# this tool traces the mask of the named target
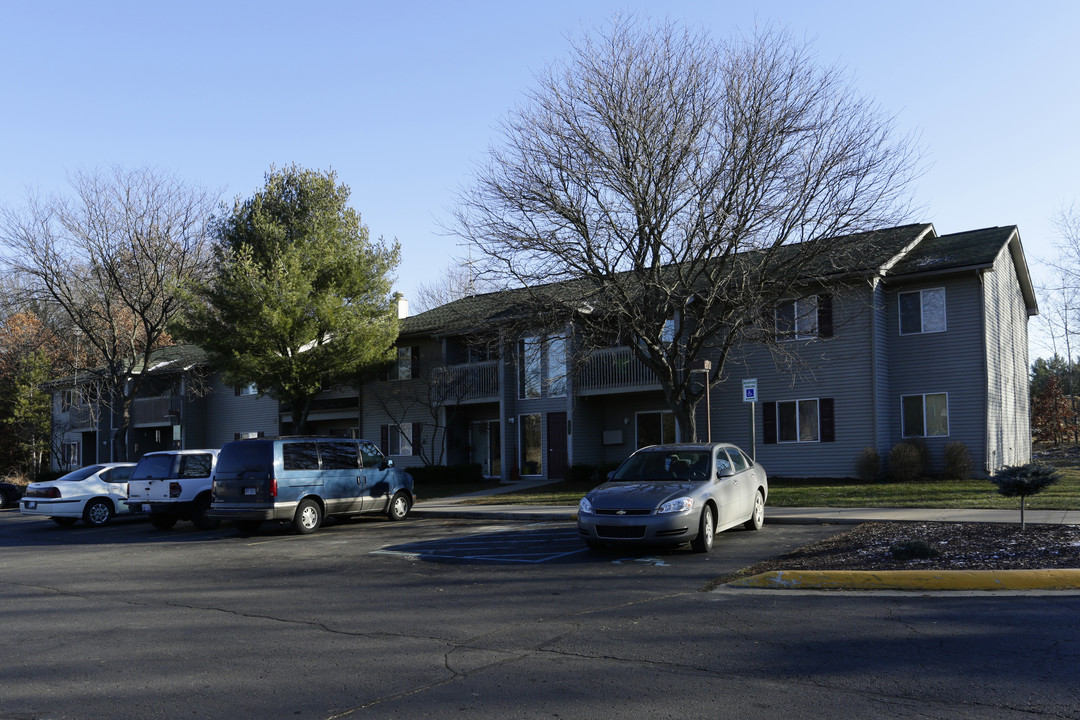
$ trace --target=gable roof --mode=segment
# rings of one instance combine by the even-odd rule
[[[887,276],[890,280],[907,280],[919,277],[967,271],[978,271],[992,268],[1000,255],[1006,250],[1010,253],[1027,310],[1029,315],[1037,315],[1038,309],[1037,302],[1029,271],[1016,226],[986,228],[926,238],[889,269]]]

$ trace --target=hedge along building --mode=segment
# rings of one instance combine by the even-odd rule
[[[927,448],[930,472],[942,470],[945,444],[963,443],[977,468],[985,473],[1030,459],[1027,324],[1037,305],[1017,227],[997,227],[941,236],[927,223],[874,232],[875,247],[859,268],[843,268],[843,282],[816,290],[807,288],[766,314],[785,350],[780,360],[772,347],[745,344],[728,361],[726,379],[714,386],[696,411],[699,434],[751,448],[773,476],[852,477],[864,448],[873,448],[884,458],[899,441],[915,442]],[[684,439],[655,377],[625,344],[582,353],[572,317],[562,324],[539,318],[529,328],[536,288],[510,290],[467,297],[402,320],[397,359],[389,373],[364,385],[362,435],[378,439],[400,465],[480,463],[486,475],[509,479],[521,476],[562,478],[571,464],[604,465],[619,462],[639,446]],[[743,379],[756,379],[757,402],[743,402]],[[839,240],[862,243],[861,235]]]

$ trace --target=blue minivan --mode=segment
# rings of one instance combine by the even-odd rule
[[[405,519],[414,503],[413,478],[406,472],[394,467],[371,441],[350,439],[297,437],[272,439],[247,439],[227,443],[221,448],[214,473],[210,517],[233,520],[242,531],[253,532],[266,520],[291,521],[297,533],[308,534],[318,529],[325,517],[380,513],[395,521]]]

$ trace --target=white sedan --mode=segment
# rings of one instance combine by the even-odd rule
[[[64,526],[74,525],[80,518],[89,526],[98,527],[108,524],[116,514],[125,514],[130,511],[123,501],[127,498],[127,485],[134,463],[102,463],[87,466],[67,474],[55,480],[29,484],[20,503],[20,512],[25,515],[49,516],[56,524]]]

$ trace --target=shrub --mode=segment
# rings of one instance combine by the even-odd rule
[[[907,442],[901,442],[894,446],[889,454],[889,469],[893,478],[899,481],[914,481],[922,475],[925,464],[925,451],[918,445]]]
[[[415,482],[428,485],[447,484],[461,484],[480,483],[484,481],[482,467],[478,462],[458,465],[449,466],[435,465],[405,468],[405,470],[412,476]]]
[[[880,472],[880,456],[877,450],[872,447],[865,447],[862,451],[857,461],[857,476],[862,480],[868,482],[875,480],[878,476]]]
[[[1021,466],[1007,466],[1003,468],[996,474],[990,477],[990,481],[996,485],[999,493],[1006,497],[1020,497],[1021,530],[1025,530],[1025,501],[1027,496],[1035,495],[1061,479],[1061,473],[1056,469],[1049,466],[1031,463]]]
[[[961,442],[950,442],[945,445],[944,454],[945,475],[947,478],[963,480],[967,479],[971,476],[973,469],[973,463],[971,455],[966,445]]]
[[[914,559],[930,559],[938,557],[941,554],[939,550],[933,547],[923,540],[909,540],[894,544],[890,547],[890,551],[893,557],[898,561],[904,562]]]

